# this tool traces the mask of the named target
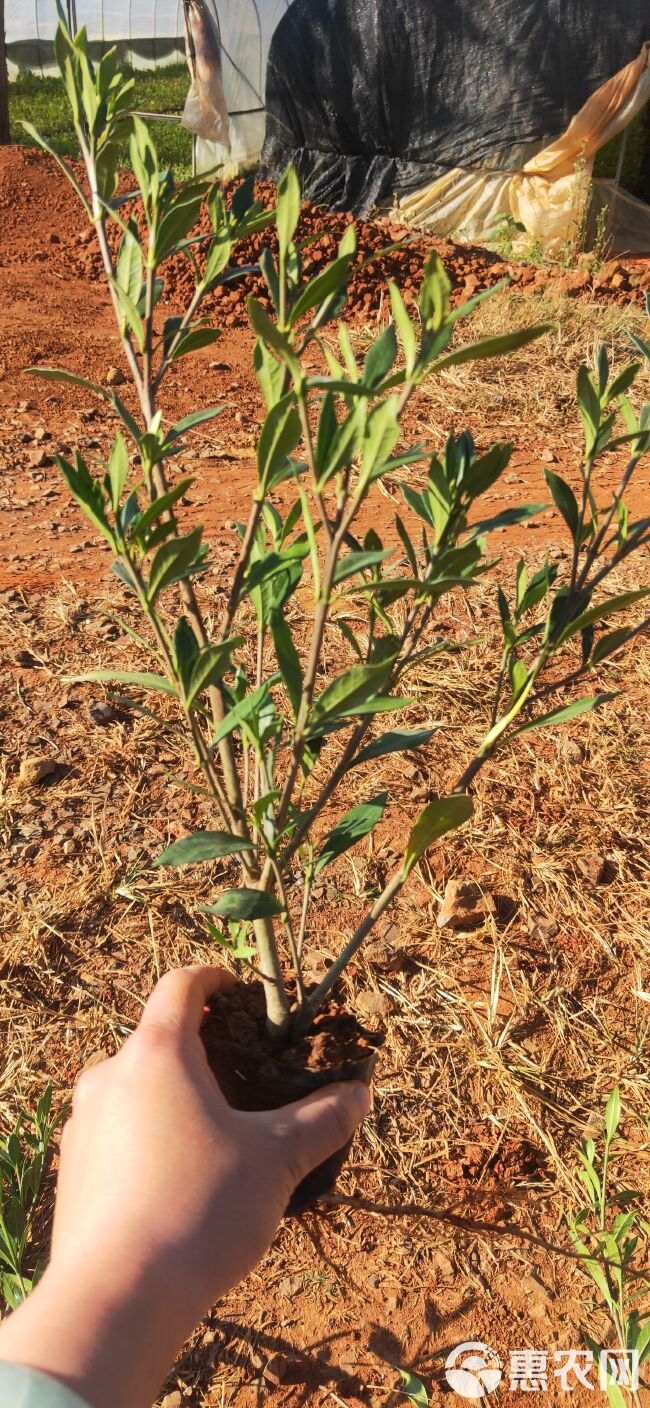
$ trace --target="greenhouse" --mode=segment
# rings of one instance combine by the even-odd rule
[[[186,15],[190,64],[194,69],[192,28],[197,16],[212,36],[211,75],[202,97],[186,106],[184,121],[195,135],[195,157],[199,170],[220,164],[230,172],[255,168],[274,180],[291,160],[299,173],[304,194],[314,202],[364,215],[376,208],[397,207],[407,221],[462,238],[486,239],[500,219],[555,252],[575,235],[577,221],[582,220],[596,152],[626,130],[650,98],[650,19],[636,0],[620,0],[604,14],[599,0],[580,0],[568,7],[557,0],[493,0],[481,8],[466,0],[190,0],[66,0],[72,28],[85,24],[94,51],[115,43],[135,67],[152,67],[180,59],[186,51]],[[7,0],[7,47],[9,67],[49,71],[56,18],[56,0]],[[620,190],[620,167],[611,183],[599,182],[592,203],[610,238],[630,249],[650,248],[650,214],[645,204]]]

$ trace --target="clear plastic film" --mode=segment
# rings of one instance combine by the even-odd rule
[[[217,143],[227,148],[229,142],[229,116],[224,92],[221,53],[221,44],[218,17],[208,0],[183,0],[185,13],[187,53],[191,76],[191,86],[185,105],[182,122],[187,129],[205,141]]]

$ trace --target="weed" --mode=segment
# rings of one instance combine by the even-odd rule
[[[611,1408],[625,1408],[628,1392],[636,1408],[640,1403],[637,1385],[639,1368],[650,1358],[650,1275],[646,1267],[639,1267],[639,1251],[647,1247],[650,1225],[641,1210],[642,1194],[625,1187],[610,1188],[612,1145],[620,1126],[621,1104],[619,1087],[615,1087],[607,1103],[604,1120],[602,1157],[598,1159],[595,1141],[589,1138],[580,1147],[580,1166],[575,1173],[588,1194],[588,1203],[570,1223],[570,1232],[574,1246],[585,1258],[584,1265],[603,1299],[616,1337],[616,1345],[612,1351],[590,1334],[586,1335],[587,1343],[598,1364]]]
[[[52,1136],[62,1118],[61,1114],[52,1115],[52,1086],[48,1084],[33,1113],[21,1111],[13,1131],[0,1146],[0,1290],[7,1307],[14,1308],[28,1295],[39,1278],[43,1268],[39,1260],[34,1261],[32,1243],[33,1226],[42,1185],[46,1159]]]

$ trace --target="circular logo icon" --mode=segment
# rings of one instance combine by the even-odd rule
[[[502,1366],[498,1355],[483,1342],[475,1341],[460,1344],[451,1351],[446,1361],[445,1374],[447,1382],[454,1392],[463,1398],[476,1400],[489,1396],[498,1386],[502,1377]]]

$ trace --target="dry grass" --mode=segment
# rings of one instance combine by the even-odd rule
[[[566,1220],[583,1202],[574,1169],[579,1139],[599,1129],[607,1094],[620,1083],[625,1115],[613,1162],[613,1178],[650,1196],[650,1072],[646,1048],[650,1016],[650,866],[644,840],[650,819],[650,641],[642,637],[600,677],[604,687],[625,693],[596,715],[521,740],[507,758],[484,769],[476,785],[476,813],[471,825],[432,853],[390,917],[389,949],[372,943],[344,978],[344,996],[352,1005],[368,985],[388,998],[387,1038],[376,1081],[374,1108],[340,1187],[377,1201],[417,1201],[494,1221],[515,1218],[522,1227],[566,1246]],[[66,583],[56,597],[6,595],[0,606],[0,639],[10,661],[27,649],[39,664],[22,674],[8,716],[0,824],[7,860],[2,893],[4,940],[0,1006],[7,1056],[0,1086],[0,1118],[7,1129],[19,1103],[32,1101],[51,1077],[57,1103],[65,1100],[81,1067],[99,1052],[112,1053],[132,1027],[157,976],[174,964],[200,961],[208,954],[195,906],[228,878],[224,866],[193,868],[175,882],[151,869],[151,860],[167,841],[205,820],[207,804],[166,780],[187,767],[173,733],[160,738],[152,721],[120,711],[108,725],[94,723],[87,710],[98,690],[61,681],[91,663],[134,662],[133,647],[107,631],[92,601]],[[605,1329],[581,1268],[515,1241],[451,1233],[424,1221],[390,1222],[338,1207],[319,1225],[323,1256],[317,1259],[306,1229],[285,1226],[264,1265],[191,1344],[168,1387],[181,1385],[192,1405],[227,1403],[259,1374],[259,1361],[281,1340],[303,1354],[302,1323],[322,1321],[334,1345],[342,1343],[353,1324],[366,1325],[367,1274],[379,1274],[388,1306],[381,1343],[369,1333],[358,1349],[361,1377],[383,1405],[395,1379],[389,1360],[406,1354],[424,1376],[435,1371],[441,1346],[510,1329],[510,1343],[536,1335],[519,1281],[534,1272],[553,1290],[544,1335],[554,1345],[578,1343],[582,1323]],[[389,791],[392,811],[376,842],[336,866],[321,899],[321,930],[311,935],[315,966],[352,931],[366,895],[383,881],[410,821],[428,798],[454,780],[484,730],[498,653],[494,587],[486,583],[461,610],[454,599],[435,628],[481,643],[429,661],[414,674],[412,722],[435,721],[439,729],[417,762],[388,758],[374,765],[370,782]],[[422,396],[428,428],[445,430],[452,412],[494,435],[550,434],[566,443],[570,415],[564,387],[588,340],[608,334],[623,357],[621,311],[571,304],[556,334],[519,357],[516,384],[501,365],[477,373],[461,368]],[[435,917],[446,881],[469,874],[498,898],[497,913],[469,935],[437,930]],[[19,791],[16,772],[25,752],[59,757],[60,770],[36,792]],[[343,784],[340,811],[367,795],[368,774],[358,768]],[[296,1277],[297,1330],[278,1319],[286,1276]],[[610,883],[594,885],[583,869],[593,854],[611,861]],[[473,336],[497,330],[495,306],[488,302],[473,319]],[[518,301],[517,317],[547,318],[546,300]],[[650,580],[647,560],[636,567],[633,580]],[[341,641],[332,635],[330,653],[340,667]],[[538,565],[540,551],[530,539],[529,565]]]

